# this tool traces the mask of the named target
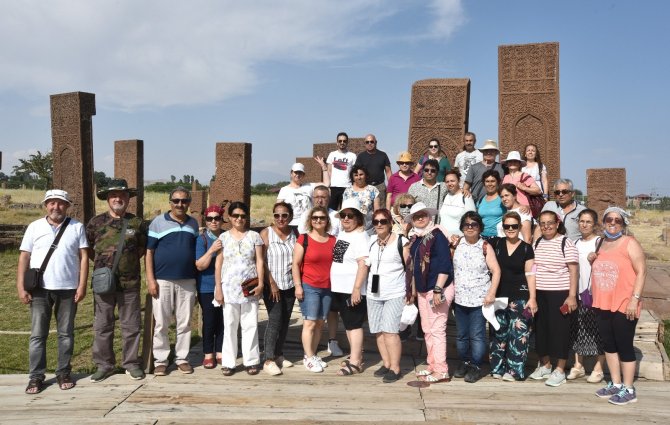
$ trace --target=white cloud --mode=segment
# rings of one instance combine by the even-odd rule
[[[78,90],[95,92],[101,106],[131,110],[179,105],[205,104],[220,101],[252,91],[259,84],[261,64],[274,61],[285,63],[334,60],[385,42],[380,36],[372,31],[386,19],[402,11],[403,7],[379,0],[334,1],[330,0],[252,0],[244,1],[226,0],[158,1],[27,0],[19,2],[3,2],[0,6],[0,36],[4,41],[0,47],[0,91],[11,90],[18,93],[57,93]],[[459,0],[432,0],[428,7],[432,23],[417,26],[428,33],[399,35],[437,38],[447,37],[463,23],[463,11]]]

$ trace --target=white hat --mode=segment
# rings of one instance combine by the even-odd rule
[[[501,162],[504,164],[508,161],[518,161],[520,162],[522,167],[526,165],[526,161],[522,159],[521,158],[520,153],[517,151],[510,151],[508,154],[506,159]]]
[[[422,211],[426,212],[431,217],[436,216],[438,211],[434,208],[429,208],[422,202],[417,202],[411,207],[410,212],[404,219],[405,223],[411,223],[413,218],[414,214]]]
[[[363,214],[361,210],[360,211],[360,206],[359,202],[355,199],[347,199],[342,202],[342,204],[341,208],[338,212],[338,214],[345,210],[346,209],[353,209],[357,211],[362,214]]]
[[[43,206],[48,200],[53,199],[59,199],[64,201],[68,203],[68,204],[72,204],[72,200],[71,202],[69,195],[66,191],[58,189],[53,189],[47,191],[43,200],[42,202]]]
[[[414,324],[418,315],[418,308],[413,304],[405,305],[402,312],[401,317],[399,329],[400,331],[404,331],[407,327]]]
[[[497,142],[491,139],[487,139],[484,144],[483,146],[478,149],[479,151],[490,150],[495,150],[499,152],[499,148],[498,147]]]
[[[303,164],[301,163],[297,163],[297,162],[293,164],[291,168],[291,171],[296,172],[301,172],[305,173],[305,168]]]

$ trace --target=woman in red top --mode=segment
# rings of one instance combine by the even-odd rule
[[[611,404],[622,405],[637,401],[633,384],[636,365],[636,359],[633,346],[634,335],[641,308],[640,299],[646,276],[646,262],[642,247],[634,237],[625,235],[628,223],[628,214],[619,207],[609,207],[603,215],[604,233],[604,240],[598,252],[589,254],[588,258],[592,263],[592,275],[593,308],[596,309],[600,334],[603,341],[606,360],[611,379],[607,386],[597,391],[596,396],[608,399]]]
[[[322,207],[315,207],[310,212],[306,223],[307,233],[299,236],[294,247],[292,271],[295,288],[295,297],[299,300],[303,319],[302,339],[304,354],[303,364],[310,372],[322,372],[327,365],[316,353],[324,321],[330,311],[331,297],[330,270],[333,260],[333,254],[336,238],[328,234],[331,226],[328,210]]]

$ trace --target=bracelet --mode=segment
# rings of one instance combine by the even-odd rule
[[[635,299],[640,300],[640,294],[635,294],[634,292],[633,296]]]
[[[444,290],[440,287],[436,285],[433,289],[433,293],[437,294],[441,294],[443,291]]]

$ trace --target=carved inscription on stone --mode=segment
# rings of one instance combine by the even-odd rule
[[[209,198],[209,204],[220,204],[226,200],[231,202],[236,201],[241,201],[250,206],[251,190],[251,163],[252,147],[251,143],[216,143],[216,164],[215,179],[211,184]],[[225,224],[229,228],[230,224]]]
[[[602,221],[602,215],[605,209],[611,206],[618,206],[622,208],[626,208],[626,172],[625,168],[605,168],[603,169],[587,169],[587,185],[588,207],[598,212],[599,221]]]
[[[130,199],[128,211],[140,217],[143,217],[143,194],[144,190],[143,185],[143,140],[123,140],[115,141],[114,152],[114,177],[125,179],[131,188],[137,188],[137,196]]]

